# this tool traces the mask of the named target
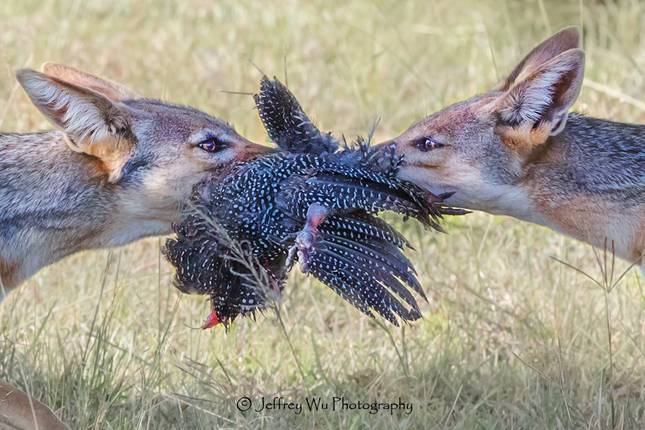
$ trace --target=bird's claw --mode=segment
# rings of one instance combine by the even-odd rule
[[[285,267],[287,274],[291,269],[295,261],[295,258],[297,254],[297,245],[294,245],[289,249],[287,258],[285,263]]]
[[[314,250],[315,233],[311,229],[305,228],[296,236],[295,243],[289,250],[288,256],[285,264],[289,271],[294,264],[296,255],[300,264],[301,270],[304,274],[309,272],[309,263]]]
[[[308,273],[310,269],[309,266],[311,258],[315,252],[314,245],[319,226],[323,223],[329,213],[329,209],[322,205],[315,203],[308,207],[306,223],[303,229],[296,235],[294,244],[289,250],[285,266],[288,270],[292,269],[297,254],[302,273]]]
[[[315,235],[312,231],[304,230],[297,236],[295,243],[297,248],[298,258],[300,264],[301,270],[304,274],[309,272],[309,263],[312,255],[314,251],[314,245]]]

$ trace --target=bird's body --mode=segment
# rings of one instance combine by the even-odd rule
[[[239,313],[248,313],[264,306],[266,291],[258,287],[257,273],[266,271],[270,290],[280,290],[293,262],[297,259],[303,272],[312,274],[368,316],[373,310],[396,325],[398,319],[413,320],[421,316],[416,301],[409,289],[424,297],[411,263],[401,251],[408,243],[396,230],[374,215],[382,211],[391,211],[416,218],[426,225],[438,228],[436,221],[440,215],[452,211],[437,203],[440,199],[406,182],[396,179],[398,162],[389,151],[377,151],[363,144],[357,148],[333,152],[335,146],[329,135],[323,135],[315,129],[290,93],[279,82],[264,80],[262,90],[272,90],[271,95],[263,91],[256,99],[263,121],[273,139],[290,152],[277,152],[234,167],[225,178],[213,178],[195,191],[193,202],[196,210],[177,227],[178,239],[169,241],[166,254],[178,270],[177,277],[179,289],[211,295],[213,309],[210,323],[232,319]],[[297,136],[304,142],[311,153],[298,153]],[[293,133],[293,124],[308,129],[302,133]],[[240,248],[248,254],[249,261],[240,260]],[[231,239],[239,245],[231,247]]]

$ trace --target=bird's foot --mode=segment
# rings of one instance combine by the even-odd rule
[[[297,248],[298,260],[300,263],[301,270],[304,274],[309,272],[309,262],[311,257],[314,252],[314,245],[315,237],[317,232],[315,231],[305,229],[301,232],[300,232],[296,238],[295,245],[293,245]]]
[[[302,273],[308,273],[309,269],[308,265],[310,258],[314,251],[314,244],[316,232],[306,227],[302,231],[297,234],[294,244],[289,251],[286,263],[287,270],[291,269],[295,261],[295,257],[297,256],[301,269]]]
[[[319,204],[312,204],[308,209],[307,214],[307,218],[305,226],[296,236],[294,244],[289,251],[286,263],[288,270],[292,267],[297,254],[302,273],[309,273],[309,264],[312,256],[315,252],[314,246],[319,227],[328,215],[329,209]]]

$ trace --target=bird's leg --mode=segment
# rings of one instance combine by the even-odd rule
[[[286,264],[289,269],[293,264],[296,253],[303,273],[307,273],[309,258],[313,250],[315,239],[318,232],[318,228],[329,214],[329,209],[322,205],[315,203],[308,207],[306,222],[304,228],[297,234],[294,245],[290,248]]]

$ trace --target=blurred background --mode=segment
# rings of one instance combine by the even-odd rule
[[[645,427],[645,280],[632,268],[617,282],[592,282],[583,272],[600,281],[602,268],[590,247],[542,228],[503,217],[475,214],[447,221],[448,235],[425,231],[414,221],[400,226],[417,249],[410,253],[431,301],[423,307],[425,319],[400,329],[367,319],[322,285],[293,271],[278,312],[238,321],[229,329],[197,330],[209,309],[205,299],[182,295],[172,287],[172,272],[159,252],[163,239],[150,239],[125,248],[80,254],[40,272],[0,305],[0,380],[8,381],[51,406],[73,428],[119,429],[272,428],[543,428],[636,429]],[[350,138],[366,133],[376,118],[381,118],[376,140],[392,137],[427,114],[496,85],[534,45],[566,25],[582,26],[587,55],[585,84],[576,111],[621,122],[645,122],[645,3],[639,0],[495,1],[234,1],[63,1],[5,0],[0,3],[0,128],[4,131],[28,132],[50,128],[14,81],[15,68],[38,68],[45,60],[69,64],[125,84],[145,96],[191,105],[227,120],[250,139],[268,143],[250,97],[230,92],[256,92],[262,71],[286,81],[321,128]],[[236,402],[242,395],[255,399],[278,396],[303,402],[306,396],[343,396],[354,401],[412,402],[413,414],[350,412],[237,411]],[[614,281],[629,267],[617,261]]]

